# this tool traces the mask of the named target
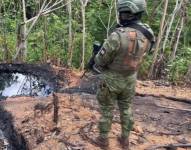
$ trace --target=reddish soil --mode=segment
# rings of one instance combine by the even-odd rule
[[[81,93],[75,94],[57,94],[58,98],[58,123],[53,123],[54,113],[53,97],[51,96],[44,98],[37,98],[23,97],[9,98],[5,101],[1,101],[0,104],[8,112],[12,114],[14,120],[13,124],[17,132],[23,135],[28,145],[29,149],[38,150],[62,150],[66,149],[79,150],[101,150],[98,146],[94,144],[94,139],[98,134],[97,125],[100,115],[95,95]],[[181,143],[191,143],[191,105],[186,103],[173,101],[163,98],[156,98],[151,96],[147,97],[142,97],[136,96],[133,102],[133,108],[135,123],[134,128],[130,136],[130,143],[131,150],[143,150],[152,146],[151,145]],[[188,88],[157,86],[154,82],[148,81],[143,82],[138,80],[136,89],[138,93],[149,94],[173,96],[187,99],[191,98],[191,89]],[[119,150],[121,149],[116,139],[120,134],[119,115],[117,109],[114,112],[114,117],[112,129],[109,138],[111,150]],[[79,84],[79,79],[80,73],[70,74],[70,79],[69,86],[74,86]],[[186,150],[183,148],[179,148],[179,150]]]

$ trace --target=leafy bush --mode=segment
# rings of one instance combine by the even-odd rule
[[[173,82],[175,83],[183,81],[186,74],[188,70],[188,67],[191,63],[191,48],[183,48],[183,50],[182,48],[174,61],[169,61],[169,63],[167,67],[168,75],[168,79]]]
[[[149,55],[145,56],[145,57],[140,67],[138,74],[138,78],[141,79],[147,79],[150,68],[152,61],[152,56]]]

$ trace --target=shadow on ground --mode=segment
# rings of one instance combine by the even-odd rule
[[[13,124],[13,118],[11,114],[4,109],[3,105],[0,104],[0,149],[3,150],[5,149],[10,150],[28,150],[27,145],[23,136],[19,134],[18,133],[14,127]]]

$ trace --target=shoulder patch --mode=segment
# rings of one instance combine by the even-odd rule
[[[118,28],[117,31],[122,32],[122,33],[126,31],[125,30],[124,28]]]
[[[105,47],[104,49],[103,47],[100,52],[101,55],[105,55],[106,51]]]

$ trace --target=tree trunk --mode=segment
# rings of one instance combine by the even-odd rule
[[[115,6],[116,19],[117,24],[119,24],[119,20],[117,8],[117,0],[115,0],[114,4]]]
[[[172,46],[173,48],[173,44],[175,40],[177,34],[176,34],[178,26],[180,22],[180,17],[179,17],[177,22],[176,25],[175,30],[174,28],[173,34],[171,38],[170,45],[170,46],[173,50]]]
[[[110,6],[109,14],[108,18],[107,31],[107,39],[109,36],[109,32],[111,28],[111,24],[110,26],[111,22],[111,20],[113,7],[113,2],[116,3],[112,0]],[[114,3],[114,5],[115,5],[115,4]]]
[[[44,30],[43,28],[44,32],[44,43],[43,56],[43,63],[46,63],[47,62],[47,58],[48,46],[48,34],[47,36],[48,29],[47,22],[47,18],[45,15],[44,20]]]
[[[10,62],[9,61],[9,52],[7,44],[7,39],[6,34],[7,33],[3,32],[3,52],[4,50],[3,61],[6,63]]]
[[[174,19],[177,13],[177,10],[178,12],[181,7],[183,0],[180,1],[180,4],[179,1],[180,0],[176,0],[176,3],[173,13],[172,13],[170,22],[166,32],[165,39],[163,45],[163,51],[165,49],[168,38],[172,27],[172,25],[174,21]]]
[[[178,34],[177,39],[175,43],[175,45],[173,51],[171,55],[171,60],[173,61],[175,58],[178,46],[180,38],[180,36],[182,32],[184,24],[184,18],[182,15],[180,27],[178,30]]]
[[[23,40],[21,41],[23,41],[23,45],[21,53],[23,53],[23,57],[25,57],[23,59],[25,60],[27,56],[27,41],[26,40],[27,28],[26,24],[24,24],[23,27],[23,33],[22,31],[23,36]],[[25,0],[22,0],[23,10],[23,19],[25,23],[27,20],[26,15],[26,7]]]
[[[18,27],[17,36],[17,40],[16,53],[13,59],[13,61],[16,61],[23,62],[27,55],[27,44],[26,40],[27,30],[26,24],[25,23],[23,24],[19,24]],[[23,14],[23,21],[26,22],[27,21],[26,14],[26,9],[25,0],[22,0]]]
[[[72,35],[72,11],[71,0],[68,0],[71,2],[69,3],[68,3],[67,7],[68,7],[69,21],[69,31],[68,46],[68,58],[69,56],[68,61],[68,66],[71,67],[72,65],[72,61],[73,51],[72,42],[73,44],[72,40],[73,42]]]
[[[157,40],[156,47],[154,53],[153,61],[151,67],[149,74],[149,77],[152,78],[153,78],[155,64],[157,60],[158,53],[160,46],[160,42],[161,42],[164,30],[163,29],[166,17],[168,5],[168,0],[165,0],[164,7],[163,16],[160,23],[160,29]]]
[[[82,46],[82,53],[81,66],[81,70],[84,70],[85,64],[85,47],[86,33],[86,24],[85,20],[86,22],[85,17],[85,7],[87,7],[83,4],[81,5],[82,17],[83,31]]]
[[[9,60],[8,61],[9,57],[9,53],[7,43],[6,30],[4,22],[4,18],[1,12],[3,12],[1,10],[1,6],[0,8],[0,22],[1,32],[0,32],[2,35],[3,39],[2,48],[3,53],[4,51],[3,56],[3,62],[7,63]]]
[[[19,62],[23,62],[24,55],[23,51],[24,52],[26,48],[25,35],[25,30],[23,25],[21,23],[19,26],[18,24],[17,39],[16,54],[14,57],[14,60],[13,61]]]

